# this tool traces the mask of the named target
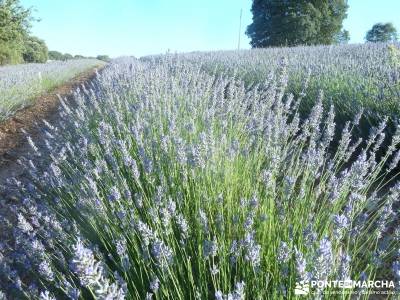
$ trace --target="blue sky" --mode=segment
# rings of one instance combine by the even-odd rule
[[[99,54],[107,54],[114,57],[124,55],[134,55],[138,57],[150,54],[164,53],[168,50],[172,51],[185,52],[199,50],[212,50],[235,49],[238,43],[240,10],[243,9],[241,37],[241,48],[250,48],[248,39],[244,32],[247,25],[251,23],[251,0],[92,0],[20,0],[24,6],[36,8],[35,16],[41,18],[41,22],[33,24],[32,33],[45,40],[50,49],[73,54],[92,56]],[[350,31],[352,44],[363,42],[366,31],[376,22],[393,22],[400,32],[400,0],[349,0],[348,18],[344,22],[344,28]]]

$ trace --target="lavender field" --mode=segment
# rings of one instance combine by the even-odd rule
[[[301,110],[305,113],[309,113],[317,98],[320,90],[324,90],[325,96],[324,101],[328,106],[332,103],[336,106],[337,115],[342,119],[352,118],[360,109],[364,110],[366,116],[375,121],[384,115],[396,117],[400,116],[400,47],[398,43],[391,44],[383,43],[369,43],[365,44],[336,45],[324,46],[309,46],[285,48],[273,48],[236,51],[202,52],[195,52],[182,55],[188,62],[200,63],[203,69],[213,74],[224,74],[242,79],[248,87],[255,84],[264,84],[282,63],[286,65],[289,74],[287,90],[294,94],[303,98]]]
[[[29,175],[22,180],[10,178],[4,189],[11,197],[1,200],[0,281],[0,299],[214,299],[218,300],[261,299],[298,299],[294,292],[297,283],[313,280],[400,280],[400,231],[397,210],[400,193],[400,183],[396,182],[400,150],[400,125],[396,122],[399,102],[399,68],[396,49],[380,44],[374,45],[279,49],[155,56],[141,59],[123,58],[113,60],[94,79],[75,92],[73,101],[63,101],[58,124],[46,124],[44,141],[31,140],[31,154],[20,160]],[[315,287],[305,299],[354,299],[351,294],[336,294],[337,289]],[[368,128],[367,139],[360,138],[360,121],[372,116],[377,124]],[[374,287],[354,288],[360,299],[368,299]],[[389,120],[394,130],[387,134]]]
[[[33,104],[35,98],[57,86],[59,86],[81,73],[97,66],[104,65],[101,61],[94,59],[79,59],[81,60],[59,61],[49,62],[45,64],[32,64],[0,66],[0,122],[11,116],[18,110]]]

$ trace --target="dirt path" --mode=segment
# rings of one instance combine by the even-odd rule
[[[33,105],[19,111],[13,116],[0,124],[0,187],[4,186],[7,178],[14,177],[20,177],[23,172],[21,166],[17,163],[18,159],[28,153],[31,149],[28,143],[25,135],[22,130],[24,130],[31,136],[33,140],[40,140],[42,122],[43,118],[51,123],[55,120],[56,113],[60,104],[58,94],[63,98],[69,98],[74,90],[83,83],[92,79],[95,75],[96,70],[103,68],[99,67],[85,72],[81,74],[59,87],[39,97],[35,100]]]

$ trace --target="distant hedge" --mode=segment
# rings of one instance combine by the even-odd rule
[[[106,61],[104,62],[109,62],[111,60],[109,56],[107,55],[98,55],[96,58],[99,60]]]

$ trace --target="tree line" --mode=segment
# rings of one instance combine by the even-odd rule
[[[36,37],[30,35],[29,30],[31,26],[31,22],[37,20],[32,17],[31,9],[25,9],[20,5],[18,0],[0,0],[0,64],[12,64],[24,62],[44,62],[47,60],[48,50],[44,41]]]
[[[49,51],[48,54],[48,59],[51,60],[58,60],[63,61],[75,59],[83,59],[87,58],[92,59],[96,59],[106,61],[110,61],[110,57],[107,55],[99,55],[95,57],[92,56],[74,55],[67,53],[64,54],[58,51]]]
[[[84,56],[80,55],[63,54],[57,51],[48,51],[48,49],[45,42],[39,38],[31,35],[30,30],[32,23],[39,20],[32,16],[32,8],[25,8],[20,4],[19,0],[0,0],[0,65],[24,63],[43,63],[50,59],[51,60],[68,60],[72,59],[85,58]],[[95,58],[109,62],[110,58],[106,55],[100,55]]]
[[[350,33],[342,27],[343,20],[347,17],[348,2],[345,0],[253,0],[251,9],[253,16],[252,22],[247,28],[246,34],[250,37],[252,47],[256,48],[304,45],[324,45],[348,43],[350,39]],[[397,41],[397,32],[392,23],[377,23],[366,33],[365,40],[368,42],[382,42]]]
[[[342,27],[343,20],[347,17],[348,0],[253,0],[252,5],[253,22],[249,25],[246,32],[251,40],[251,44],[253,48],[276,46],[317,45],[322,44],[326,45],[348,43],[350,39],[350,33]],[[49,51],[44,41],[30,34],[31,23],[38,20],[32,16],[32,9],[23,7],[18,0],[0,0],[0,65],[22,63],[42,63],[48,60],[65,60],[85,58],[81,55],[72,55],[68,53],[63,54],[57,51]],[[367,33],[365,39],[369,42],[380,42],[397,41],[397,32],[392,23],[377,23]],[[98,55],[97,59],[108,61],[111,59],[106,55]]]

